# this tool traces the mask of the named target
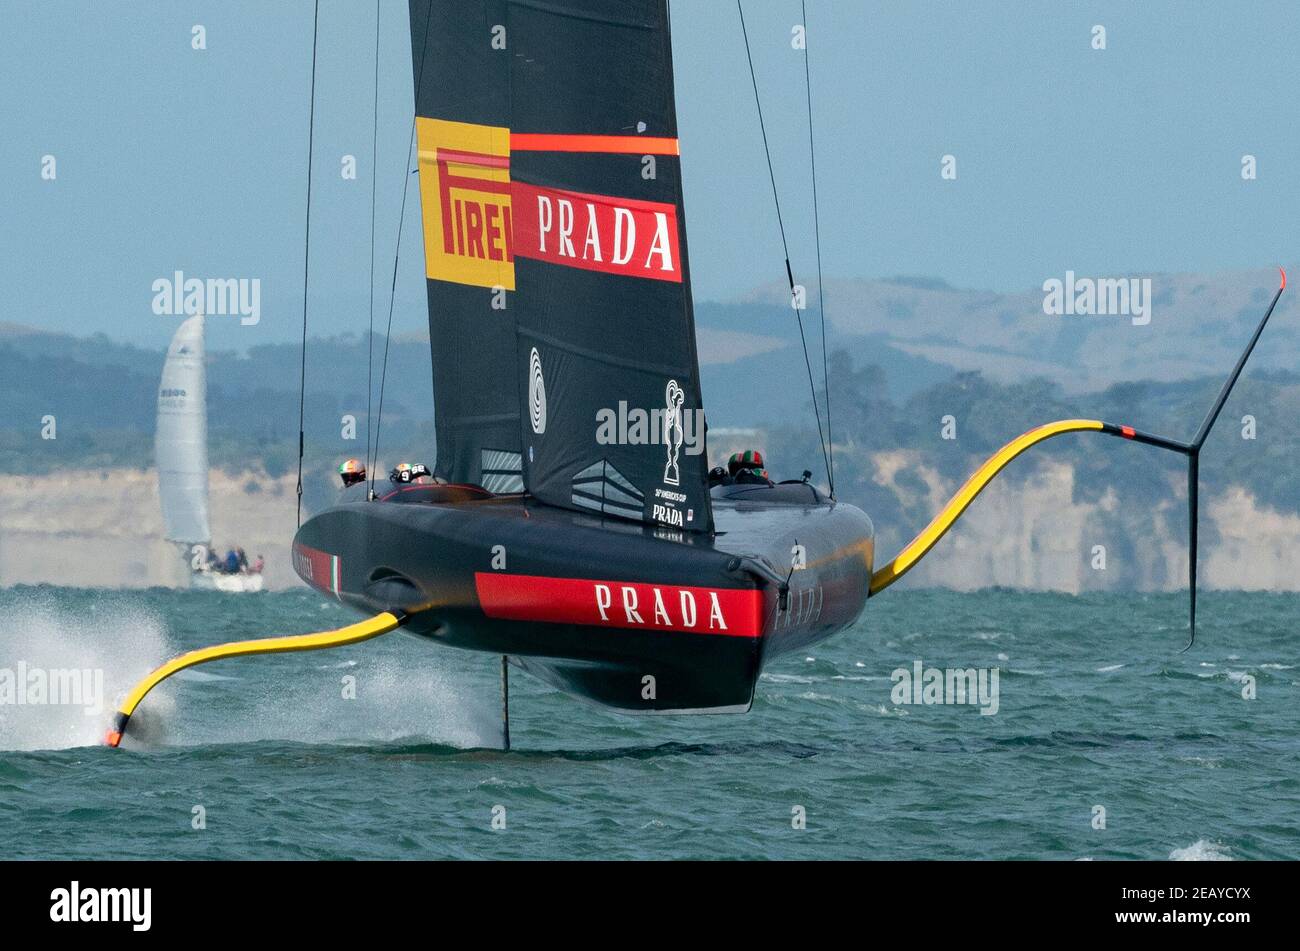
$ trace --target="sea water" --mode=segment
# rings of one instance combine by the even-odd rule
[[[97,746],[119,697],[153,665],[180,651],[236,639],[328,629],[355,619],[338,604],[307,591],[261,594],[21,588],[0,591],[0,699],[0,858],[671,858],[1240,859],[1300,857],[1300,596],[1205,591],[1196,645],[1185,654],[1186,595],[1083,595],[893,590],[872,601],[854,630],[768,664],[748,715],[628,717],[597,708],[511,670],[511,752],[500,752],[499,659],[425,644],[401,633],[333,651],[219,661],[172,677],[145,699],[120,750]],[[101,672],[103,704],[50,702],[58,671]],[[973,696],[953,695],[954,675],[975,674]],[[46,690],[31,692],[33,671],[46,675]]]

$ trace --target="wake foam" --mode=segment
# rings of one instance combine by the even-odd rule
[[[227,660],[177,674],[155,688],[135,711],[121,746],[127,749],[271,741],[351,745],[410,741],[463,747],[497,747],[501,741],[496,679],[487,680],[467,662],[459,662],[444,649],[396,638],[349,649],[348,659],[300,654]],[[49,594],[35,593],[14,601],[0,618],[0,750],[22,751],[62,749],[101,745],[119,702],[142,677],[184,648],[171,640],[163,616],[121,597],[74,606]],[[32,693],[31,678],[51,680],[59,670],[76,674],[80,691],[75,702],[52,702],[52,692]],[[344,677],[355,678],[355,699],[344,699]]]
[[[1201,839],[1189,846],[1171,851],[1169,859],[1175,861],[1230,861],[1229,848],[1220,844]]]
[[[398,643],[402,656],[385,653],[365,658],[366,646],[355,663],[332,668],[303,662],[303,655],[290,655],[296,662],[267,673],[252,670],[258,660],[245,661],[238,679],[221,683],[169,685],[180,706],[167,741],[187,745],[273,741],[347,745],[404,742],[430,743],[460,747],[496,747],[500,739],[499,711],[486,699],[496,693],[470,687],[437,666],[442,649],[404,641]],[[344,677],[354,678],[355,699],[344,699]],[[152,693],[141,709],[153,700]]]
[[[71,611],[48,596],[32,595],[0,616],[0,749],[14,751],[70,748],[101,744],[118,699],[171,652],[163,623],[151,612],[119,603],[106,606],[92,603],[87,611]],[[74,674],[78,689],[75,694],[53,688],[53,682],[60,680],[66,685]],[[166,715],[164,699],[154,713]]]

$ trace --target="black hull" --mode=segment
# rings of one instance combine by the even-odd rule
[[[865,603],[872,566],[872,526],[861,510],[842,504],[767,504],[753,501],[715,500],[716,535],[693,535],[560,510],[517,497],[493,497],[462,487],[416,486],[381,502],[346,502],[317,515],[302,526],[294,540],[294,567],[308,584],[363,612],[402,610],[411,616],[404,629],[422,639],[511,657],[512,662],[559,689],[626,712],[740,712],[749,708],[759,672],[767,659],[824,639],[856,621]],[[794,545],[802,545],[806,567],[790,572]]]

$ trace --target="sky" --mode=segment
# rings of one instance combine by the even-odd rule
[[[921,3],[808,0],[807,20],[824,270],[828,279],[930,276],[964,288],[1025,292],[1068,270],[1097,276],[1235,270],[1294,260],[1300,191],[1300,125],[1294,121],[1297,32],[1292,4],[1017,2]],[[0,0],[0,117],[0,285],[4,292],[0,320],[162,347],[175,323],[152,312],[153,281],[172,274],[261,279],[261,322],[209,321],[209,346],[233,349],[295,340],[301,332],[313,7],[309,0],[103,3]],[[694,294],[698,301],[729,301],[784,278],[783,257],[735,3],[722,0],[675,0],[671,15]],[[309,325],[312,335],[364,331],[368,322],[376,7],[365,0],[320,0],[314,120]],[[799,0],[745,0],[744,7],[796,278],[812,284],[814,260],[804,63],[790,36],[801,17]],[[406,3],[381,0],[374,294],[378,325],[386,323],[413,101]],[[413,203],[401,239],[393,329],[402,334],[425,328],[420,233]],[[1242,155],[1255,155],[1258,178],[1242,180]],[[344,154],[357,157],[356,180],[340,175]],[[194,25],[205,27],[206,50],[191,49]],[[943,156],[955,157],[956,180],[941,178]],[[1096,25],[1106,28],[1106,50],[1092,49]],[[55,156],[55,180],[41,177],[46,155]]]

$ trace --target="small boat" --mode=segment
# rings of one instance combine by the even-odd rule
[[[242,593],[262,591],[263,575],[256,571],[225,572],[209,566],[210,541],[206,398],[206,376],[203,314],[196,314],[186,319],[177,329],[168,348],[158,392],[155,449],[159,494],[167,540],[176,544],[192,589]]]
[[[259,572],[253,571],[233,573],[227,573],[205,568],[190,573],[190,588],[196,590],[213,590],[228,593],[253,593],[262,591],[264,586],[263,575]]]

